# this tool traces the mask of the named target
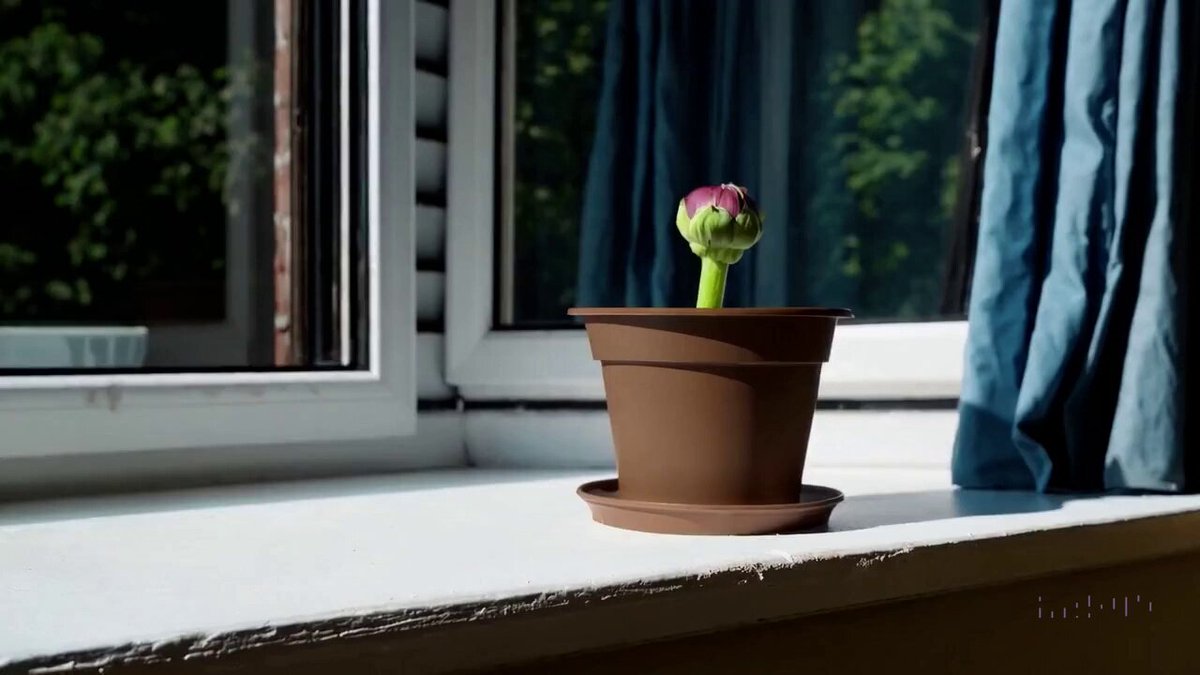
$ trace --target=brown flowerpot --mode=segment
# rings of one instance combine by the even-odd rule
[[[758,505],[795,503],[799,498],[808,439],[817,396],[821,365],[828,360],[837,319],[853,316],[848,310],[819,308],[692,309],[676,308],[573,308],[568,313],[583,318],[594,358],[601,362],[615,448],[620,498],[632,501],[705,505]]]

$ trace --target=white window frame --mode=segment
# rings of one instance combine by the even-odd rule
[[[450,7],[448,167],[447,202],[446,357],[447,379],[465,400],[603,400],[603,387],[599,365],[592,360],[584,330],[493,330],[494,276],[496,90],[496,10],[493,2],[454,2]],[[966,321],[842,325],[837,329],[829,363],[822,370],[820,397],[827,400],[953,399],[959,395],[966,335]]]
[[[369,368],[358,371],[58,375],[0,377],[0,462],[5,459],[139,451],[396,437],[416,431],[416,325],[415,218],[414,5],[412,0],[368,0],[368,173],[369,338]],[[348,49],[348,14],[343,11],[342,44]]]

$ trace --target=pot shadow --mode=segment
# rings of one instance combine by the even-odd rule
[[[1036,492],[945,488],[933,490],[848,496],[834,509],[828,526],[818,531],[835,532],[866,529],[884,526],[916,523],[975,516],[997,516],[1048,511],[1062,508],[1067,502],[1079,499],[1088,499],[1101,495],[1085,494],[1045,494]]]

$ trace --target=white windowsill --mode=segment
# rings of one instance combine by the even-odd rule
[[[445,649],[435,638],[411,647],[442,668],[471,666],[660,637],[1068,571],[1154,558],[1200,548],[1200,529],[1177,522],[1200,509],[1200,495],[1064,499],[1030,494],[953,491],[945,470],[814,467],[805,480],[838,487],[847,494],[824,533],[757,537],[679,537],[626,532],[594,524],[573,491],[580,482],[607,474],[573,472],[464,470],[0,505],[0,667],[33,658],[43,667],[225,657],[268,646],[308,645],[369,635],[399,638],[427,629],[456,629],[488,619],[489,647],[476,649],[457,637],[459,649]],[[521,640],[503,632],[509,617],[553,616],[560,634],[553,641]],[[686,596],[699,605],[671,620],[647,621],[658,601]],[[591,614],[606,616],[604,632],[578,623]],[[639,620],[613,620],[633,601]],[[564,620],[563,608],[586,609]]]

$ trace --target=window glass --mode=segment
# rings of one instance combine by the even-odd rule
[[[322,10],[303,2],[257,0],[0,0],[0,196],[5,208],[0,217],[0,370],[19,375],[62,369],[159,369],[343,367],[353,364],[358,344],[342,315],[356,311],[345,277],[315,261],[313,242],[347,243],[354,234],[326,203],[340,198],[336,154],[314,150],[337,146],[329,137],[340,132],[337,118],[308,104],[312,83],[337,76],[336,2]]]
[[[966,226],[960,205],[977,155],[967,144],[973,89],[982,85],[971,72],[980,32],[980,3],[951,0],[883,0],[879,2],[649,0],[643,3],[606,1],[514,0],[501,11],[501,42],[507,77],[501,77],[500,222],[498,324],[514,326],[567,323],[564,311],[572,305],[685,305],[693,302],[699,263],[674,230],[675,207],[688,188],[732,181],[747,186],[766,214],[764,240],[730,271],[726,306],[826,305],[851,307],[862,320],[934,319],[962,315],[961,302],[946,302],[956,229]]]

